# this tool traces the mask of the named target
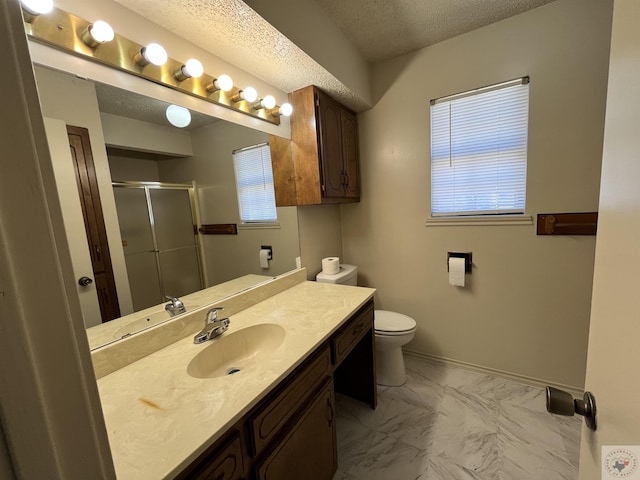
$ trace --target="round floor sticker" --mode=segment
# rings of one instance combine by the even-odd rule
[[[606,472],[613,478],[628,478],[638,470],[638,458],[634,452],[625,448],[615,448],[606,455],[603,462],[603,466]]]

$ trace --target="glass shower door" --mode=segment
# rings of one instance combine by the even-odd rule
[[[185,189],[159,189],[151,188],[149,192],[161,274],[160,280],[164,294],[178,297],[202,289],[198,246],[196,242],[196,234],[189,191]]]
[[[163,300],[161,289],[156,250],[154,243],[145,187],[133,188],[125,188],[115,187],[114,193],[128,276],[134,310],[137,311],[157,304]]]
[[[165,295],[179,297],[202,289],[202,280],[197,235],[192,207],[190,187],[158,184],[132,184],[119,183],[114,185],[114,193],[134,311],[150,307],[166,301]]]

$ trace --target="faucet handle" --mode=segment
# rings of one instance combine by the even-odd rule
[[[210,309],[209,309],[206,315],[205,322],[205,324],[210,324],[216,321],[218,321],[217,320],[218,311],[225,309],[222,307],[214,307]]]

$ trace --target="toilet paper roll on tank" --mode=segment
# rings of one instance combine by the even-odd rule
[[[334,275],[340,273],[340,261],[339,257],[327,257],[322,259],[322,272],[328,275]]]

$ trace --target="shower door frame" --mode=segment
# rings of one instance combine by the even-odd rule
[[[144,189],[151,232],[160,287],[160,292],[161,296],[160,303],[164,302],[167,294],[164,289],[163,275],[160,260],[153,210],[150,191],[155,189],[160,190],[188,190],[192,218],[192,222],[194,227],[194,237],[201,289],[206,288],[204,269],[204,260],[202,256],[202,250],[198,230],[199,224],[197,203],[196,200],[196,183],[186,184],[162,182],[142,181],[112,181],[112,188],[135,188]]]

